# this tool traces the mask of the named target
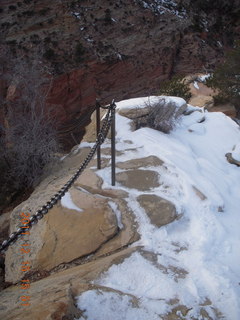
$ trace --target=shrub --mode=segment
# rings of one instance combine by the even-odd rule
[[[230,51],[228,53],[226,56],[225,62],[218,66],[215,71],[213,75],[206,80],[206,85],[214,89],[217,89],[219,93],[217,99],[220,97],[226,101],[227,100],[232,103],[235,107],[238,119],[240,119],[240,66],[239,62],[240,58],[240,41],[237,41],[234,48]]]
[[[44,166],[52,160],[53,154],[58,151],[58,145],[56,135],[56,121],[52,111],[46,108],[46,97],[49,89],[43,90],[42,83],[46,84],[46,79],[43,80],[38,69],[39,63],[36,63],[31,66],[26,63],[22,63],[15,60],[16,66],[13,72],[12,77],[17,80],[18,86],[21,87],[21,94],[16,101],[9,102],[5,118],[5,125],[0,143],[0,164],[4,170],[1,175],[4,183],[12,186],[17,190],[31,187],[34,183],[38,182],[38,180],[43,171]]]
[[[161,83],[160,90],[160,95],[173,96],[180,97],[186,100],[187,102],[191,98],[191,94],[190,89],[184,78],[180,76],[174,76],[171,80],[167,80]]]
[[[148,107],[150,111],[147,115],[136,119],[135,122],[136,126],[136,130],[142,127],[148,127],[165,133],[169,133],[172,129],[173,130],[183,110],[177,108],[174,102],[166,102],[166,99],[162,98],[158,98],[160,99],[152,104],[150,100],[146,105],[146,107]]]

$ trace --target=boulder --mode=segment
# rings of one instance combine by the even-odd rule
[[[175,206],[170,202],[158,196],[151,194],[143,194],[145,195],[140,195],[137,199],[139,202],[142,208],[143,208],[150,219],[151,223],[158,227],[159,227],[163,226],[172,222],[177,218],[177,214]]]
[[[21,268],[23,261],[27,259],[31,265],[31,272],[44,270],[48,271],[61,264],[66,263],[94,252],[109,239],[118,233],[117,219],[112,209],[108,203],[108,199],[72,188],[69,193],[71,201],[69,208],[64,207],[61,203],[57,204],[40,222],[31,229],[30,236],[26,236],[18,241],[7,251],[6,258],[6,273],[5,277],[6,281],[15,283],[21,279],[24,275]],[[19,217],[21,212],[27,212],[26,207],[19,206],[14,211],[15,220]],[[21,254],[21,247],[24,242],[28,244],[31,252],[26,254]],[[71,209],[71,204],[76,206]]]
[[[100,196],[98,190],[101,190],[102,181],[92,170],[86,169],[82,175],[78,178],[69,193],[71,197],[72,201],[79,210],[70,209],[65,207],[59,203],[41,220],[30,229],[30,235],[25,235],[7,250],[5,263],[6,267],[6,273],[5,277],[6,281],[15,283],[25,275],[21,270],[21,263],[27,258],[31,265],[31,272],[42,270],[49,270],[57,266],[62,263],[71,261],[87,254],[94,252],[101,247],[101,245],[118,233],[117,221],[114,213],[108,202],[111,196],[114,198],[127,196],[121,192],[121,196],[114,191],[105,191]],[[84,148],[78,150],[67,156],[57,165],[51,170],[51,174],[47,176],[39,185],[32,194],[29,199],[15,208],[11,214],[10,232],[14,231],[21,225],[20,220],[20,213],[26,213],[33,214],[55,194],[71,177],[74,172],[78,168],[88,152],[89,148]],[[31,251],[25,255],[21,254],[21,249],[24,242],[30,244]],[[94,190],[93,194],[89,193]]]

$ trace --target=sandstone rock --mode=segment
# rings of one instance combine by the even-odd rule
[[[116,236],[101,247],[96,254],[96,256],[101,256],[105,254],[109,254],[114,252],[138,240],[139,240],[140,237],[137,231],[138,227],[138,225],[136,221],[132,211],[129,208],[126,202],[126,201],[118,199],[119,200],[114,200],[118,207],[117,209],[121,215],[121,221],[123,225],[122,229],[120,230]]]
[[[164,162],[162,160],[155,156],[149,156],[149,157],[134,159],[129,160],[124,162],[120,162],[116,163],[116,166],[121,169],[137,169],[142,167],[157,166],[162,166]]]
[[[158,196],[151,194],[144,194],[146,195],[142,195],[137,198],[141,206],[145,211],[150,219],[151,223],[159,227],[163,226],[172,222],[177,218],[177,214],[175,206],[170,202]]]
[[[89,169],[85,169],[85,170],[76,181],[74,184],[74,186],[78,187],[79,186],[85,188],[87,188],[93,190],[101,190],[101,187],[103,183],[102,177],[101,179],[93,170]]]
[[[28,241],[31,249],[31,253],[27,255],[28,259],[31,263],[31,271],[38,270],[50,270],[55,267],[64,262],[68,262],[80,257],[94,252],[104,243],[115,235],[118,230],[116,217],[108,203],[108,200],[101,197],[92,195],[76,189],[70,189],[70,195],[75,205],[79,207],[83,211],[68,209],[59,204],[54,207],[37,225],[32,228]],[[23,260],[23,255],[18,254],[22,241],[18,241],[14,246],[9,249],[6,255],[6,281],[16,282],[24,275],[21,269],[21,264]]]
[[[148,113],[149,115],[150,110],[149,106],[145,105],[147,106],[143,108],[141,108],[137,106],[126,108],[118,110],[118,113],[121,115],[130,119],[134,119],[142,117],[147,115]]]
[[[206,107],[209,111],[213,106],[214,102],[213,101],[213,97],[209,96],[198,95],[193,97],[192,97],[189,102],[189,104],[194,105],[192,106]]]
[[[97,137],[96,130],[96,112],[93,112],[92,116],[91,117],[91,122],[85,129],[85,133],[82,141],[91,142],[95,142]],[[100,109],[100,119],[102,119],[106,113],[106,110],[102,109]],[[102,121],[101,122],[102,124]]]
[[[30,283],[30,287],[27,291],[27,293],[30,298],[30,306],[27,307],[21,306],[21,296],[25,295],[25,290],[21,289],[20,285],[10,287],[1,292],[0,293],[0,298],[1,302],[0,309],[0,318],[6,320],[20,319],[29,320],[51,320],[70,319],[79,318],[81,314],[76,306],[74,297],[91,288],[97,288],[89,283],[99,277],[101,273],[107,270],[111,265],[120,263],[132,253],[138,249],[136,248],[128,248],[126,249],[114,254],[83,265],[78,266],[59,272],[39,281]]]
[[[143,191],[151,190],[153,188],[160,186],[158,173],[154,171],[150,170],[128,170],[130,171],[121,172],[116,174],[116,181],[124,186],[128,188],[131,188]]]
[[[49,270],[64,262],[69,262],[75,259],[89,254],[94,252],[109,239],[113,237],[118,231],[116,218],[107,200],[99,197],[90,195],[86,193],[74,189],[70,191],[73,202],[79,207],[83,209],[83,211],[79,212],[59,206],[53,209],[47,217],[46,222],[47,223],[45,235],[42,240],[43,244],[45,244],[39,252],[36,261],[37,265],[43,269]]]
[[[213,107],[209,109],[209,111],[214,112],[222,112],[228,116],[231,117],[235,117],[236,115],[236,111],[235,107],[231,104],[223,104],[225,105],[221,105],[213,106]]]

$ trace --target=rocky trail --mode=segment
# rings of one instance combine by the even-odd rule
[[[10,248],[6,258],[6,263],[9,267],[6,271],[6,281],[17,283],[1,292],[1,302],[0,313],[7,319],[61,319],[64,314],[70,319],[80,314],[74,305],[74,296],[91,287],[90,281],[96,278],[102,271],[106,270],[114,263],[121,261],[135,251],[141,252],[141,247],[131,247],[130,245],[139,239],[135,217],[127,205],[126,200],[129,196],[127,192],[118,188],[108,189],[102,188],[103,181],[96,173],[96,158],[74,184],[67,195],[72,199],[68,203],[64,200],[51,210],[47,216],[31,229],[29,240],[31,244],[31,252],[28,259],[31,263],[31,271],[24,276],[32,281],[28,292],[31,297],[31,306],[24,310],[19,303],[19,299],[22,294],[21,285],[21,279],[24,274],[21,270],[23,258],[18,254],[22,240]],[[89,151],[88,147],[74,150],[60,163],[58,168],[39,185],[30,198],[15,209],[12,215],[11,229],[13,230],[18,222],[20,212],[29,212],[33,210],[49,198],[49,194],[53,193],[61,187],[70,177]],[[117,173],[117,181],[125,187],[137,189],[148,192],[159,185],[158,173],[151,168],[164,165],[160,159],[154,156],[150,156],[146,158],[135,159],[123,162],[118,162],[117,167],[122,171]],[[144,193],[137,198],[143,209],[147,208],[150,221],[159,227],[174,221],[177,217],[175,207],[169,202],[154,195],[145,195]],[[109,167],[110,148],[102,148],[102,167]],[[137,152],[128,141],[130,153]],[[66,208],[70,203],[74,203],[76,209]],[[156,215],[156,208],[161,208],[161,216]],[[119,221],[113,212],[119,211]],[[118,151],[118,156],[123,152]]]
[[[0,292],[0,318],[5,320],[18,319],[30,320],[55,319],[103,320],[110,319],[160,319],[167,320],[190,319],[225,319],[221,308],[223,298],[226,302],[226,308],[236,320],[237,305],[233,280],[225,284],[225,276],[211,260],[213,256],[224,260],[234,249],[235,238],[230,238],[223,243],[221,254],[217,251],[224,232],[222,226],[231,227],[233,237],[235,230],[232,223],[236,216],[236,204],[226,200],[221,189],[226,184],[234,197],[237,193],[236,185],[239,174],[238,168],[227,162],[221,149],[221,158],[216,150],[215,174],[211,160],[202,160],[208,153],[208,145],[202,147],[206,134],[211,135],[211,127],[220,128],[224,122],[228,129],[227,133],[232,139],[226,148],[235,143],[240,132],[236,123],[222,115],[205,114],[198,108],[187,106],[184,100],[175,98],[177,109],[183,113],[183,124],[170,136],[148,128],[131,131],[132,118],[145,110],[137,105],[134,116],[133,107],[118,110],[116,145],[116,186],[112,187],[110,182],[111,170],[110,141],[106,140],[102,147],[102,169],[98,170],[96,156],[90,163],[88,167],[62,199],[45,217],[32,227],[30,235],[20,239],[7,250],[5,262],[5,279],[9,286]],[[22,212],[32,214],[68,181],[87,155],[94,140],[95,124],[93,120],[87,129],[84,141],[52,167],[46,168],[45,176],[27,201],[15,208],[11,214],[10,232],[16,229]],[[228,171],[228,180],[222,185],[216,182],[225,165]],[[22,244],[29,244],[28,254],[21,254]],[[135,103],[140,99],[131,99],[127,104]],[[229,279],[235,279],[233,274],[228,272]],[[226,212],[232,217],[227,223]],[[219,298],[217,293],[220,289],[223,295]],[[210,150],[216,148],[213,141]],[[213,229],[217,237],[212,239]],[[214,121],[219,123],[216,127]]]

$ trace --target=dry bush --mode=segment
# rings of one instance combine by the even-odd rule
[[[10,80],[9,82],[17,88],[19,92],[15,98],[11,101],[7,100],[3,104],[5,116],[4,126],[2,130],[0,162],[5,169],[1,178],[5,185],[10,184],[16,189],[25,189],[30,187],[37,182],[45,165],[49,163],[59,148],[57,140],[55,118],[51,110],[46,109],[46,99],[50,85],[48,80],[43,78],[39,61],[34,60],[31,65],[23,62],[15,63],[15,67],[11,71]]]
[[[136,119],[136,127],[138,128],[145,127],[145,126],[165,133],[169,133],[172,129],[173,130],[177,122],[177,121],[181,114],[174,103],[175,102],[168,102],[163,98],[158,98],[160,99],[156,102],[152,103],[150,101],[145,105],[150,109],[149,114],[143,117]]]

